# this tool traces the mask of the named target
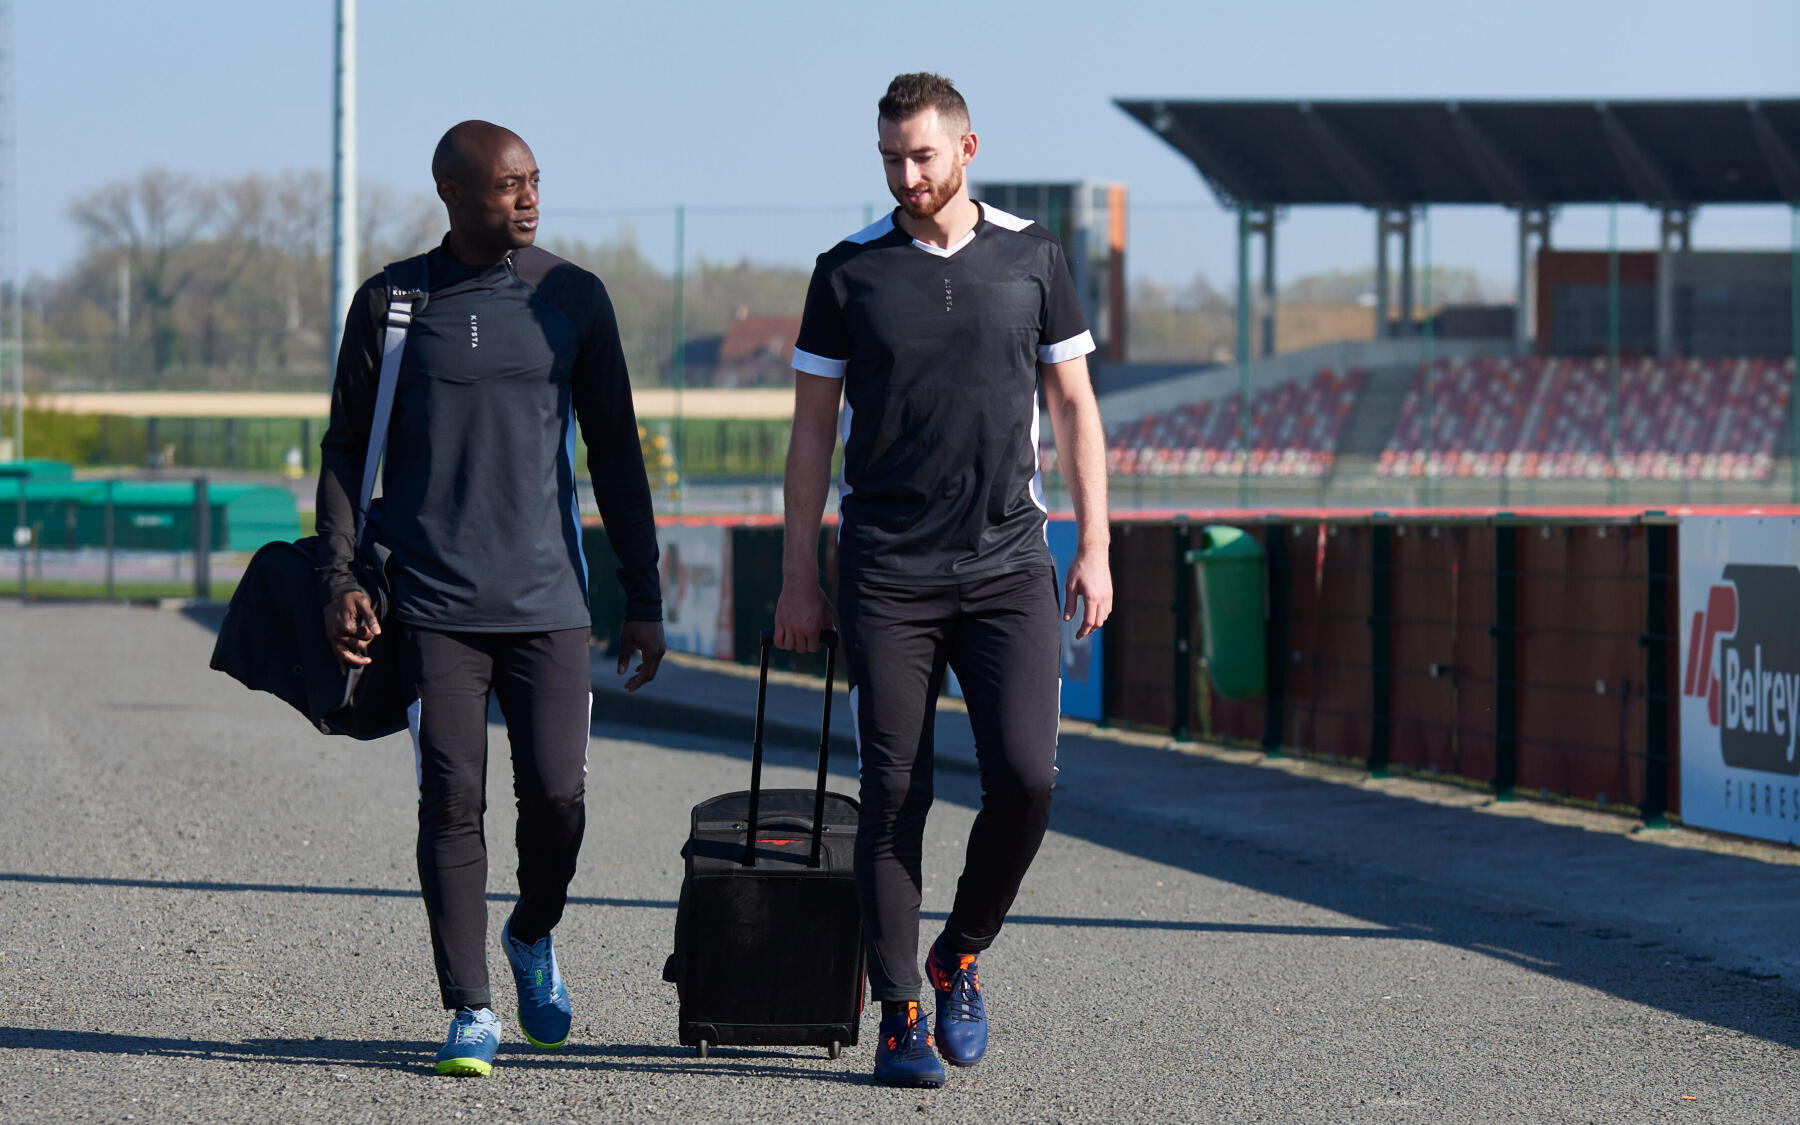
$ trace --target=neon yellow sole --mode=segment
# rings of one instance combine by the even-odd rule
[[[485,1077],[490,1075],[492,1068],[491,1064],[475,1058],[460,1058],[437,1061],[435,1070],[438,1074],[452,1076],[468,1076]]]
[[[533,1047],[543,1050],[555,1050],[565,1046],[569,1039],[568,1035],[556,1043],[545,1043],[534,1039],[525,1028],[521,1018],[519,1025],[521,1033]]]

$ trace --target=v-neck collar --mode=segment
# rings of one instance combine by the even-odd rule
[[[914,238],[909,239],[913,246],[934,256],[947,259],[953,256],[972,242],[980,228],[987,220],[985,205],[975,200],[978,212],[977,222],[964,236],[948,247],[942,247]],[[896,220],[895,225],[898,229],[899,225]],[[904,228],[900,228],[904,234]]]

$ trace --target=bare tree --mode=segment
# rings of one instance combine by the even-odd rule
[[[70,213],[95,248],[115,249],[124,254],[141,301],[149,317],[153,369],[159,377],[178,361],[180,337],[173,320],[174,303],[193,282],[201,265],[183,252],[210,230],[216,219],[215,191],[164,169],[149,169],[134,182],[114,182],[74,201]]]
[[[438,243],[446,226],[440,203],[434,198],[421,193],[400,194],[382,185],[365,183],[361,188],[359,204],[360,229],[358,233],[363,260],[359,264],[360,276],[370,276],[389,262],[426,251]]]

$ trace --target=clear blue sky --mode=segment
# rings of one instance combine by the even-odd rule
[[[1123,180],[1133,193],[1132,272],[1176,279],[1201,271],[1223,286],[1233,279],[1232,223],[1183,159],[1110,104],[1114,96],[1272,98],[1793,96],[1800,93],[1800,3],[1795,0],[1322,0],[970,3],[919,6],[830,2],[620,4],[549,0],[528,4],[361,0],[361,177],[408,192],[429,190],[428,153],[445,127],[464,117],[485,117],[515,128],[531,143],[544,171],[544,235],[604,239],[630,220],[647,252],[668,260],[673,203],[690,203],[689,256],[803,261],[860,223],[864,201],[887,205],[873,142],[874,103],[894,72],[931,68],[952,77],[968,97],[982,142],[975,178]],[[78,194],[156,164],[206,177],[331,164],[332,0],[284,2],[60,0],[16,4],[22,251],[26,272],[58,272],[81,250],[67,207]],[[1365,266],[1373,253],[1372,219],[1353,208],[1293,212],[1280,229],[1280,275]],[[1434,215],[1434,259],[1511,281],[1513,224],[1498,209],[1441,209]],[[1723,208],[1701,213],[1698,246],[1787,246],[1789,218],[1777,208]],[[1569,210],[1555,232],[1561,246],[1605,245],[1604,209]],[[1654,222],[1645,211],[1622,212],[1622,243],[1649,245]],[[704,207],[829,207],[809,213],[721,213]]]

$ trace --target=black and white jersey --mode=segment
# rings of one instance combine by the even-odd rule
[[[803,373],[846,380],[840,427],[845,446],[840,501],[840,570],[860,578],[942,584],[1051,563],[1044,535],[1046,513],[1039,471],[1038,364],[1081,357],[1094,349],[1061,248],[1046,228],[980,203],[980,219],[969,234],[947,250],[913,239],[897,226],[892,213],[821,254],[812,277],[792,365]]]

